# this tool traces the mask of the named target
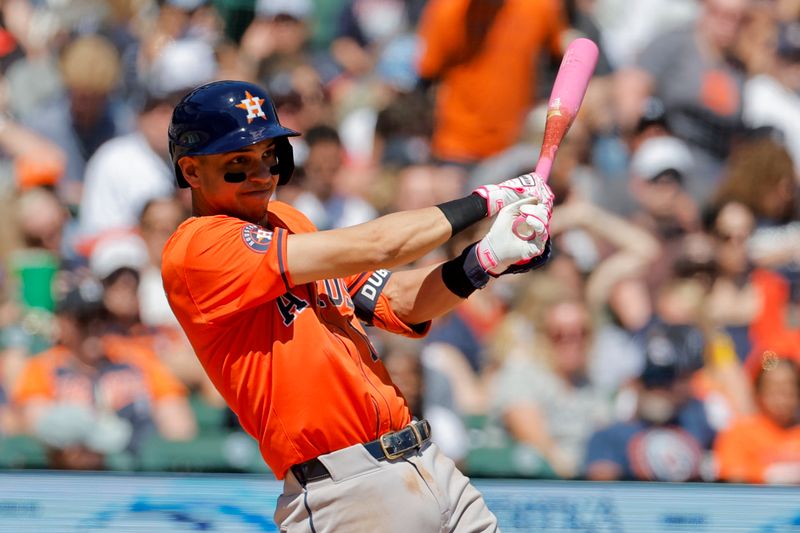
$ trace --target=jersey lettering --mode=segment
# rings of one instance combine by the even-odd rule
[[[373,272],[359,292],[360,295],[369,300],[374,302],[382,291],[383,290],[383,286],[388,278],[390,271],[385,269],[381,269]]]
[[[335,306],[339,306],[343,301],[342,295],[342,291],[338,279],[330,280],[325,278],[324,282],[325,290],[330,300]]]
[[[307,301],[297,296],[290,292],[289,291],[275,300],[282,318],[283,324],[287,327],[291,325],[299,313],[303,311],[309,305]]]
[[[355,308],[356,316],[366,324],[372,325],[378,299],[388,280],[392,272],[383,268],[372,273],[364,284],[356,293],[353,297],[352,301]]]

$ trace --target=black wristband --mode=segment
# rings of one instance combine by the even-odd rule
[[[488,208],[485,199],[476,193],[473,193],[465,197],[440,204],[436,206],[442,211],[450,224],[452,228],[452,235],[454,235],[488,216]]]
[[[474,243],[463,250],[459,256],[451,260],[444,263],[442,267],[442,278],[445,285],[452,293],[462,298],[466,298],[477,289],[482,289],[488,282],[490,278],[489,274],[483,269],[478,260],[476,251],[477,243]]]

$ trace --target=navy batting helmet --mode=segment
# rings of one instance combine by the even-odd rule
[[[287,183],[291,177],[294,169],[293,152],[287,137],[301,135],[280,125],[274,105],[265,90],[258,86],[247,82],[226,80],[213,82],[200,86],[182,98],[174,109],[168,132],[170,154],[179,186],[185,188],[189,186],[178,164],[179,159],[188,155],[206,155],[223,153],[245,147],[269,139],[275,139],[275,150],[278,163],[270,170],[279,176],[279,185]]]

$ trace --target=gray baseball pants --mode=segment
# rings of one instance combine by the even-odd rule
[[[399,459],[379,461],[372,457],[362,445],[356,445],[318,457],[331,474],[330,478],[309,482],[304,488],[290,470],[285,476],[283,493],[278,499],[274,520],[283,533],[459,533],[498,532],[497,519],[486,505],[481,495],[448,457],[442,454],[435,444],[428,442],[419,450]]]

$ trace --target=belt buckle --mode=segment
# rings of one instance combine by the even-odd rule
[[[395,459],[401,457],[410,450],[420,448],[424,442],[420,431],[414,422],[410,422],[406,427],[399,431],[386,433],[379,438],[379,441],[383,452],[387,459]],[[384,440],[385,438],[409,429],[414,436],[415,442],[413,445],[397,450],[393,453],[388,450],[387,445]]]
[[[382,450],[387,459],[391,460],[396,459],[402,457],[406,450],[398,451],[400,452],[391,453],[387,448],[387,446],[384,440],[384,437],[387,437],[393,433],[386,433],[380,437],[379,440]]]

